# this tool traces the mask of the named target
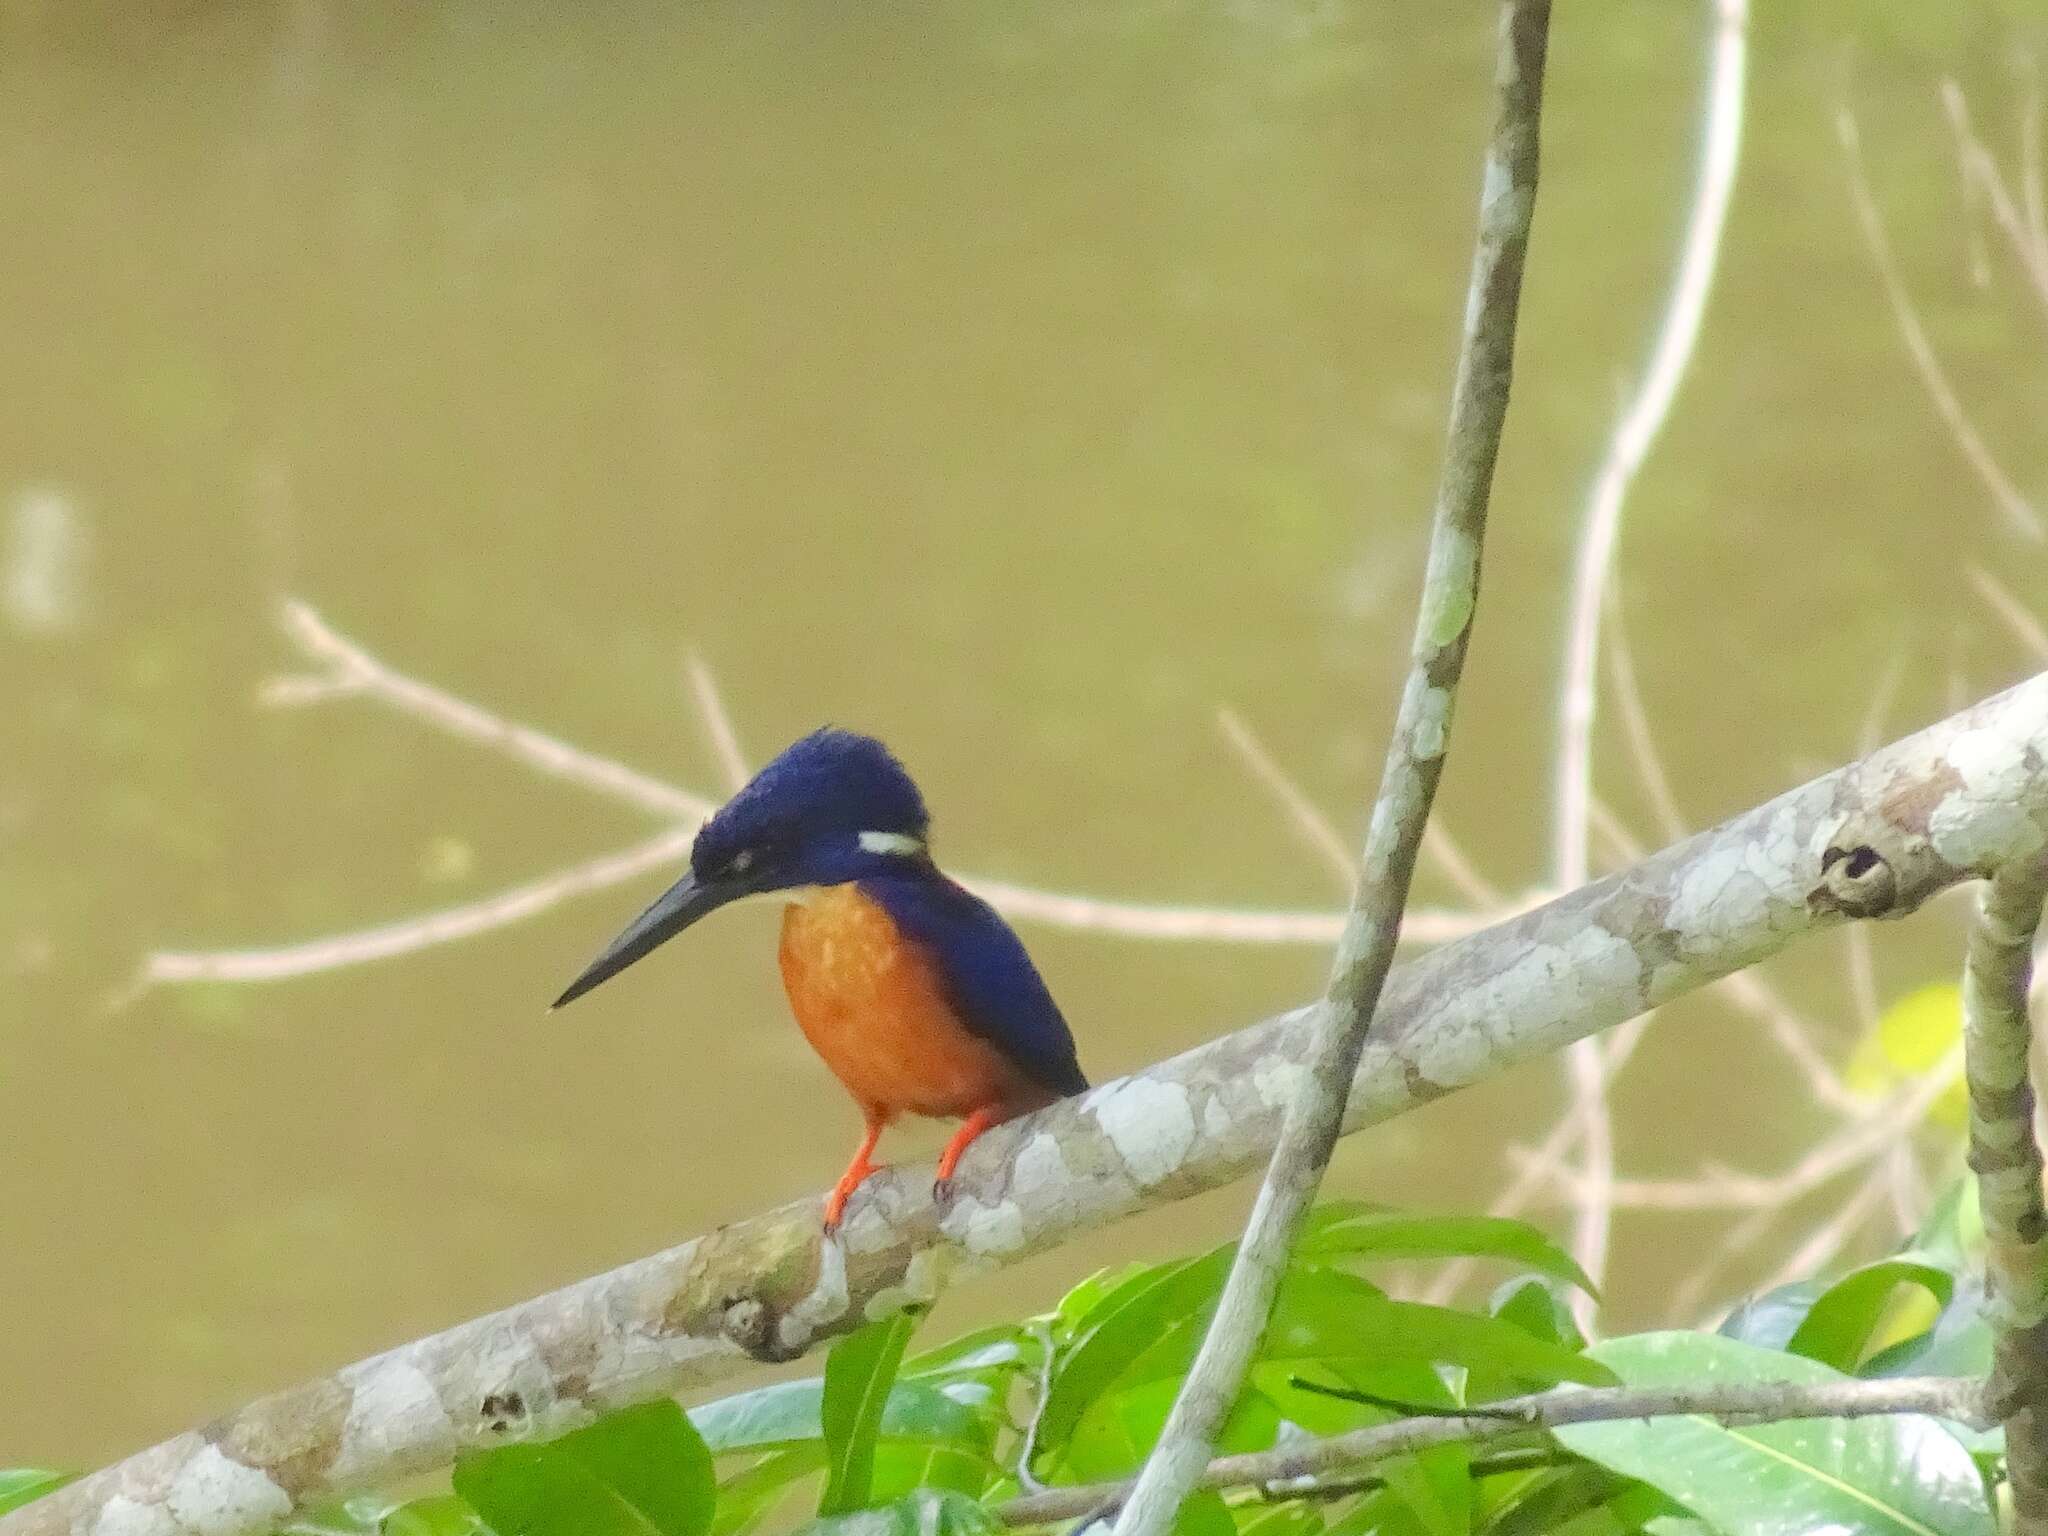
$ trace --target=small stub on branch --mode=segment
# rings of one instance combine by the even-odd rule
[[[1821,856],[1821,881],[1807,892],[1806,903],[1812,913],[1833,913],[1852,918],[1869,918],[1901,915],[1906,909],[1900,905],[1898,874],[1890,861],[1868,842],[1838,839],[1830,843]]]

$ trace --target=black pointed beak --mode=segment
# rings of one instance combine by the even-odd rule
[[[551,1008],[562,1007],[613,976],[701,918],[746,892],[699,881],[693,872],[685,874],[642,913],[567,987]]]

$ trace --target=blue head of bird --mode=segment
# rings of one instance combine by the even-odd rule
[[[854,881],[925,860],[929,820],[922,796],[905,769],[879,740],[828,726],[796,741],[768,764],[700,829],[692,848],[689,870],[625,929],[563,992],[555,1008],[574,1000],[718,908],[749,896]]]

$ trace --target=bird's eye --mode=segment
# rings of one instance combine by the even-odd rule
[[[746,874],[756,862],[755,854],[750,850],[741,850],[729,860],[724,872],[729,875],[737,876]]]

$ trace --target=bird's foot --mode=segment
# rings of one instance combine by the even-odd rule
[[[951,1176],[939,1176],[932,1185],[932,1197],[934,1205],[942,1215],[950,1209],[958,1193],[956,1182]]]
[[[829,1236],[836,1232],[843,1222],[846,1208],[853,1194],[870,1175],[881,1170],[880,1166],[863,1162],[848,1170],[827,1198],[824,1209],[823,1230]]]

